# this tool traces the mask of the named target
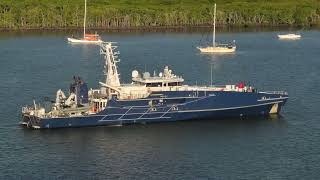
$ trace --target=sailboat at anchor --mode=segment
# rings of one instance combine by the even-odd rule
[[[216,19],[216,4],[214,4],[214,22],[213,35],[213,39],[212,46],[202,47],[198,47],[196,48],[200,50],[200,52],[205,53],[232,53],[236,51],[236,47],[235,42],[234,40],[233,42],[228,44],[224,44],[216,43],[215,41],[215,37]]]
[[[86,34],[86,19],[87,9],[86,11],[87,0],[85,0],[85,6],[84,19],[83,34],[83,38],[78,38],[70,37],[72,38],[67,38],[68,40],[68,42],[73,43],[99,43],[103,42],[100,37],[97,33],[93,34]]]

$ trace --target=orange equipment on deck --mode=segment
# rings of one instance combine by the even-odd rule
[[[99,35],[97,34],[85,34],[84,39],[84,40],[93,41],[98,41],[99,39]]]

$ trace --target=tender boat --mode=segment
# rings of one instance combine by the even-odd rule
[[[73,43],[93,43],[95,44],[103,42],[100,37],[97,33],[93,34],[86,34],[86,8],[87,0],[85,0],[85,4],[84,21],[83,34],[83,38],[78,38],[70,37],[72,38],[67,38],[68,42]]]
[[[236,51],[236,45],[234,40],[232,43],[226,44],[220,44],[215,42],[215,32],[216,26],[215,28],[216,20],[216,4],[214,4],[214,20],[213,37],[212,46],[202,47],[198,47],[196,48],[200,50],[200,52],[205,53],[232,53]]]
[[[56,92],[55,101],[51,101],[51,108],[46,109],[39,104],[35,103],[31,106],[22,107],[22,125],[31,128],[39,129],[46,128],[83,127],[89,126],[117,125],[141,123],[164,122],[188,120],[215,119],[221,119],[231,117],[240,117],[266,115],[279,113],[281,109],[288,99],[288,94],[283,91],[258,91],[253,87],[241,83],[230,85],[212,85],[208,86],[184,85],[184,78],[174,74],[172,70],[167,66],[158,74],[151,76],[149,72],[140,73],[136,70],[132,70],[132,82],[128,84],[121,84],[117,64],[119,60],[117,57],[119,53],[115,51],[116,47],[110,42],[100,44],[100,52],[104,57],[105,61],[104,65],[105,81],[100,83],[99,89],[88,89],[87,84],[80,78],[74,76],[74,81],[70,86],[68,97],[61,89]]]
[[[278,38],[281,39],[289,39],[290,41],[290,39],[294,40],[302,38],[301,37],[301,35],[299,34],[281,34],[283,35],[278,35]]]

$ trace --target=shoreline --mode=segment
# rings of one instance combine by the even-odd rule
[[[94,27],[88,27],[87,30],[89,31],[112,32],[197,32],[208,31],[214,27],[211,25],[201,25],[197,26],[158,26],[136,27],[126,27],[116,28]],[[307,27],[296,25],[291,26],[287,25],[255,25],[257,26],[251,25],[250,26],[244,25],[238,25],[234,26],[217,26],[216,29],[223,31],[228,31],[232,32],[241,30],[242,31],[266,31],[289,30],[305,30],[320,29],[320,26],[316,25],[312,25]],[[79,32],[84,29],[81,27],[70,27],[66,28],[0,28],[0,32]]]

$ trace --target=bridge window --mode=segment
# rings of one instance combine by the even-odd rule
[[[146,87],[161,87],[162,85],[162,83],[148,83],[147,82]]]
[[[177,86],[177,82],[170,82],[172,83],[168,83],[168,86]]]
[[[182,82],[170,82],[172,83],[168,83],[168,86],[182,86]]]

